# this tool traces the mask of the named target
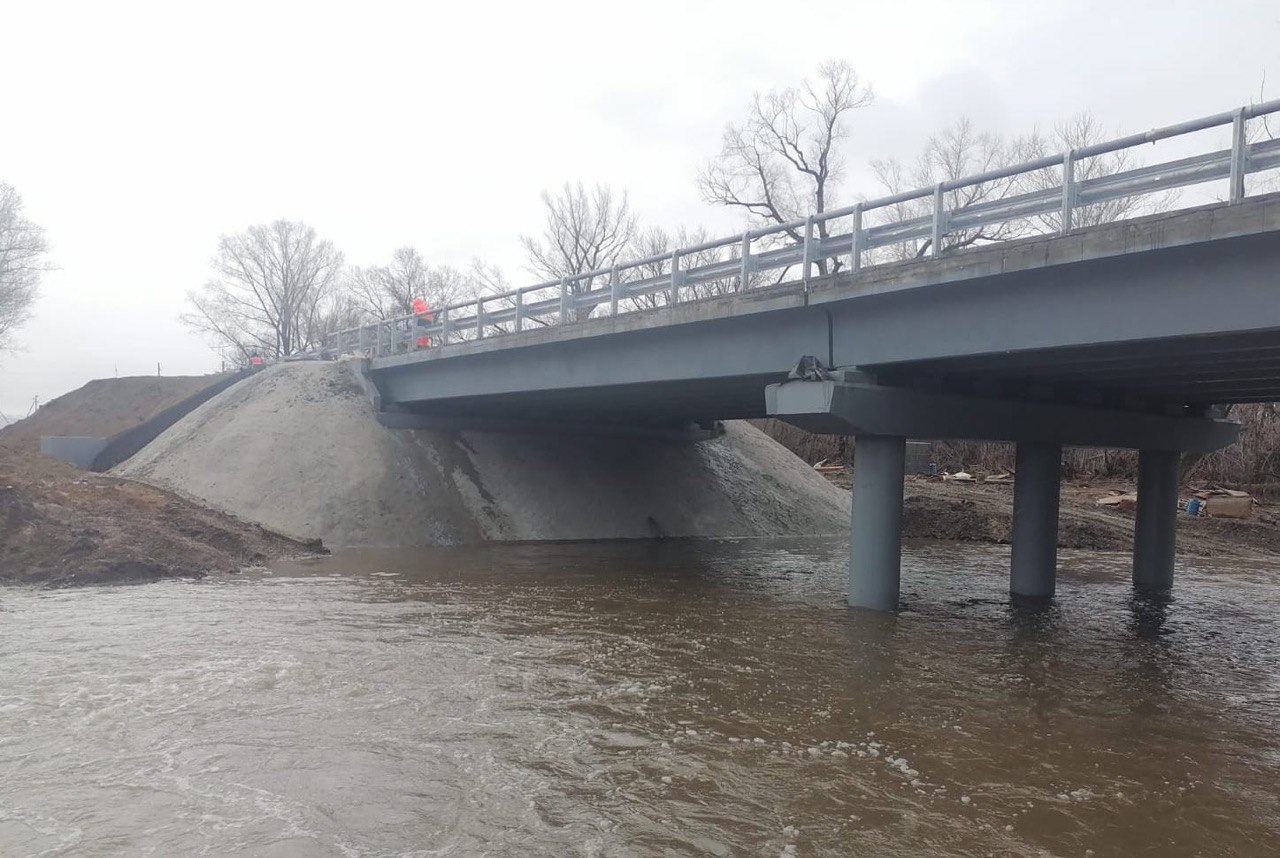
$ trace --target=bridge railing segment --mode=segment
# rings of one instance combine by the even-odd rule
[[[554,325],[570,324],[597,316],[673,305],[782,283],[795,268],[805,289],[815,274],[863,270],[876,250],[913,243],[921,255],[939,256],[957,251],[946,246],[947,237],[963,230],[1040,219],[1054,227],[1040,232],[1070,232],[1088,206],[1226,179],[1230,203],[1245,199],[1246,175],[1280,167],[1280,138],[1249,142],[1247,120],[1280,112],[1280,100],[1273,100],[901,193],[897,193],[779,225],[768,226],[592,271],[434,309],[429,319],[409,315],[336,332],[328,340],[334,352],[362,351],[374,358]],[[1231,126],[1231,147],[1170,161],[1083,179],[1078,165],[1087,159],[1221,126]],[[1054,183],[1045,188],[950,209],[947,193],[989,183],[1052,170]],[[885,215],[873,224],[870,214]]]

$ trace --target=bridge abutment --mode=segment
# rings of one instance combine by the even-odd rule
[[[1180,453],[1175,451],[1142,449],[1139,453],[1138,495],[1134,536],[1133,581],[1135,588],[1151,592],[1166,592],[1172,587],[1175,554]]]
[[[1058,520],[1060,497],[1062,445],[1048,442],[1018,442],[1016,449],[1016,467],[1014,491],[1010,593],[1016,597],[1047,599],[1054,595],[1056,582]]]
[[[853,606],[884,611],[896,610],[899,598],[903,496],[903,473],[905,461],[905,438],[901,436],[859,435],[855,439],[851,542],[847,600]]]

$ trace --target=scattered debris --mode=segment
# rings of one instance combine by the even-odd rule
[[[845,465],[841,464],[829,464],[828,460],[824,459],[813,465],[813,469],[820,474],[838,474],[845,472]]]
[[[1220,488],[1214,488],[1197,492],[1194,498],[1201,501],[1204,514],[1212,518],[1224,518],[1247,519],[1253,516],[1254,500],[1250,494],[1243,491]]]
[[[944,474],[942,479],[949,481],[954,481],[969,482],[974,481],[973,475],[964,471],[960,471],[953,474]]]
[[[1137,493],[1113,490],[1107,495],[1099,498],[1095,501],[1096,505],[1101,506],[1114,508],[1128,512],[1136,510],[1137,504]]]

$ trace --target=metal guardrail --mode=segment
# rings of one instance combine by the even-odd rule
[[[944,239],[954,231],[1057,215],[1062,233],[1071,232],[1074,214],[1084,206],[1227,178],[1230,203],[1245,198],[1245,175],[1280,167],[1280,139],[1248,143],[1246,124],[1249,119],[1280,112],[1278,99],[906,192],[886,196],[779,225],[773,225],[580,274],[434,309],[428,325],[412,314],[330,334],[329,347],[339,353],[360,349],[374,358],[413,351],[420,336],[430,338],[431,346],[518,332],[537,326],[573,323],[607,304],[610,315],[628,310],[627,303],[682,304],[681,292],[712,283],[717,294],[750,290],[753,274],[799,267],[806,289],[814,269],[829,260],[845,259],[850,271],[861,271],[866,253],[877,248],[924,240],[933,256],[945,253]],[[1231,148],[1077,181],[1077,164],[1086,159],[1216,127],[1232,125]],[[947,192],[1061,167],[1058,186],[951,209],[946,208]],[[864,226],[867,213],[932,197],[932,214]],[[833,235],[827,225],[847,219],[847,231]]]

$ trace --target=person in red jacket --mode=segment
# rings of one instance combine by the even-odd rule
[[[415,297],[412,302],[412,311],[417,317],[415,321],[415,326],[424,327],[430,325],[433,320],[433,316],[428,306],[422,297]],[[431,344],[429,336],[419,336],[416,342],[418,348],[429,348]]]

